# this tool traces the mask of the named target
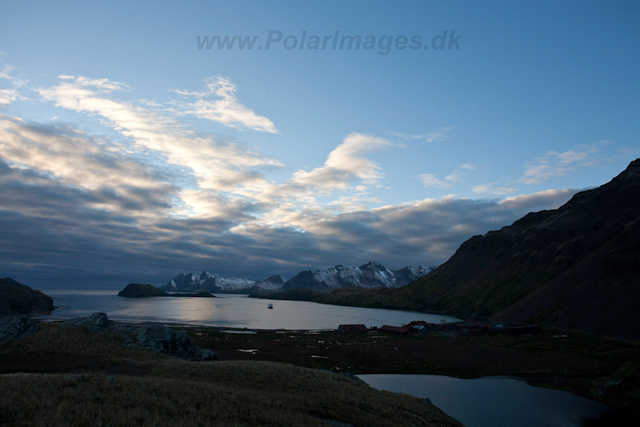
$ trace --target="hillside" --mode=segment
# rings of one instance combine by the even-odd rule
[[[2,278],[0,281],[0,315],[28,314],[31,313],[43,313],[53,311],[54,307],[52,298],[39,291],[33,289],[28,286],[21,284],[10,278]]]
[[[640,302],[640,159],[632,162],[627,169],[610,182],[598,188],[578,193],[559,209],[530,213],[508,227],[466,240],[447,262],[426,276],[379,299],[387,305],[418,310],[441,310],[492,317],[508,322],[541,322],[555,327],[581,330],[614,337],[640,339],[640,317],[635,313]]]

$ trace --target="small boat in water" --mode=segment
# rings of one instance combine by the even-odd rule
[[[268,306],[269,309],[273,309],[273,304],[271,303],[269,303]]]

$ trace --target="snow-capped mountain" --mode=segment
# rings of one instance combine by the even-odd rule
[[[243,278],[223,278],[205,271],[199,275],[191,273],[185,274],[180,274],[173,279],[166,285],[159,288],[164,291],[173,292],[179,291],[184,292],[191,292],[206,291],[214,293],[238,293],[253,287],[255,282],[251,280]]]
[[[416,279],[429,273],[435,267],[422,267],[415,268],[408,266],[398,270],[390,270],[377,262],[371,261],[359,267],[347,267],[340,265],[323,270],[311,271],[302,271],[284,283],[283,290],[297,288],[302,288],[323,291],[344,287],[377,288],[396,288],[407,284]]]
[[[278,275],[274,275],[264,280],[257,281],[253,283],[253,288],[257,287],[260,290],[267,290],[276,291],[280,289],[284,285],[285,281],[282,276]]]
[[[390,270],[375,261],[371,261],[359,267],[347,267],[340,265],[323,270],[311,271],[303,271],[285,282],[282,276],[274,275],[264,280],[254,281],[244,278],[224,278],[205,271],[199,275],[191,273],[178,275],[159,289],[169,292],[192,292],[207,291],[213,293],[255,293],[263,291],[276,291],[297,288],[303,288],[324,291],[345,287],[376,288],[397,288],[429,273],[434,267],[421,267],[415,268],[407,266],[400,270]]]

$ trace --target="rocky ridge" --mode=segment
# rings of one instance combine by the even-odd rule
[[[63,327],[84,327],[92,331],[115,334],[124,338],[127,347],[135,347],[169,355],[192,361],[206,361],[217,360],[216,353],[193,344],[187,333],[172,330],[162,325],[145,323],[140,324],[109,321],[107,314],[96,312],[89,316],[70,319],[63,322]]]

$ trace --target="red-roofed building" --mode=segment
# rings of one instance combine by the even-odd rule
[[[383,325],[379,330],[383,332],[393,333],[395,334],[404,335],[408,334],[408,333],[411,328],[408,326],[397,327],[395,326]]]

